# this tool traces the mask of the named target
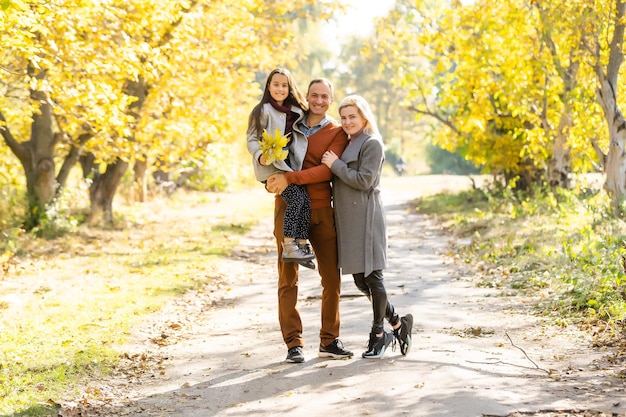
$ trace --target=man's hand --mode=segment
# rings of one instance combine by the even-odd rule
[[[289,184],[288,183],[284,175],[285,174],[272,174],[268,179],[266,185],[267,190],[276,194],[281,194]]]

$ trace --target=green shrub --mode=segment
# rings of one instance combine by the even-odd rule
[[[626,312],[626,277],[624,261],[626,254],[626,226],[622,220],[613,216],[607,196],[601,192],[582,189],[577,191],[536,189],[532,193],[515,191],[509,187],[494,187],[490,189],[465,191],[455,195],[439,195],[423,198],[415,202],[416,209],[435,214],[465,244],[459,244],[454,248],[464,261],[479,266],[477,274],[479,285],[502,288],[504,294],[525,291],[534,291],[540,300],[537,304],[538,313],[557,315],[568,320],[576,319],[613,321],[623,319]]]

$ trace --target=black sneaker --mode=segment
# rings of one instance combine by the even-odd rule
[[[312,260],[308,260],[306,261],[302,261],[298,262],[298,264],[304,267],[314,270],[316,269],[316,265]]]
[[[321,343],[319,348],[318,357],[323,358],[330,358],[337,359],[350,358],[353,356],[353,352],[344,349],[343,344],[339,339],[335,339],[334,341],[324,347]]]
[[[300,363],[304,362],[304,356],[302,347],[298,346],[290,348],[289,348],[287,357],[286,358],[286,362],[295,363]]]
[[[370,333],[370,337],[368,345],[368,350],[362,354],[362,357],[368,359],[377,359],[382,358],[388,346],[394,341],[394,337],[391,333],[383,332],[383,335],[379,337],[374,333]]]
[[[402,355],[406,355],[410,351],[412,343],[412,338],[411,334],[413,323],[413,317],[410,313],[401,318],[401,326],[394,330],[394,335],[398,341]]]
[[[299,242],[297,243],[302,252],[307,255],[313,254],[313,251],[310,244],[308,243],[301,243]],[[305,260],[303,261],[298,261],[299,264],[304,267],[315,270],[316,266],[313,260]]]

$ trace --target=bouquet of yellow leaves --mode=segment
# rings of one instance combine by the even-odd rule
[[[285,160],[288,155],[287,145],[289,141],[288,137],[281,133],[280,129],[278,129],[272,134],[268,133],[267,129],[265,129],[262,134],[262,138],[258,141],[262,155],[265,159],[265,163],[269,165],[276,161],[280,161]]]

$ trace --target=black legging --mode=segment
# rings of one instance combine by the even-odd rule
[[[310,224],[310,199],[305,185],[289,184],[280,195],[286,204],[283,227],[284,231],[284,237],[293,238],[298,240],[303,239],[309,239],[308,232]]]
[[[366,277],[363,273],[353,274],[355,284],[360,291],[368,297],[372,304],[373,314],[372,328],[371,332],[375,334],[379,334],[383,332],[384,328],[384,319],[387,318],[388,322],[393,326],[398,323],[399,317],[395,311],[393,305],[389,302],[383,280],[383,274],[381,270],[376,270]]]

